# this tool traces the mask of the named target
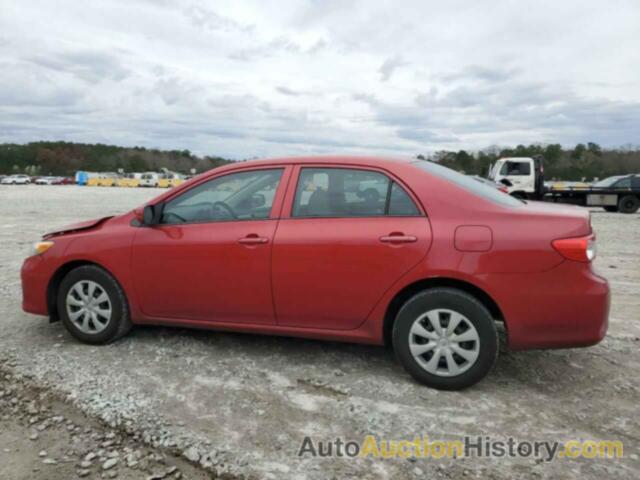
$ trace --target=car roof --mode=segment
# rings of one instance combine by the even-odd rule
[[[316,155],[314,156],[278,157],[234,162],[226,166],[232,167],[251,166],[256,166],[266,164],[282,165],[285,164],[336,164],[368,166],[382,166],[389,163],[402,163],[406,164],[415,162],[420,160],[409,157],[378,156],[360,155]]]

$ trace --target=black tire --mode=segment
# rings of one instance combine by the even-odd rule
[[[494,365],[498,355],[499,344],[495,321],[485,306],[474,297],[467,293],[453,288],[433,288],[417,294],[407,301],[399,311],[393,326],[393,344],[396,355],[403,366],[417,381],[430,387],[442,390],[461,390],[477,383],[487,375]],[[415,321],[424,314],[435,309],[443,309],[452,310],[462,315],[470,322],[477,332],[479,340],[479,350],[477,358],[474,363],[457,376],[443,376],[429,372],[419,364],[410,351],[410,331]]]
[[[607,212],[612,212],[610,213],[618,212],[618,207],[616,206],[603,206],[603,209]]]
[[[622,213],[628,214],[632,214],[638,211],[640,207],[640,200],[637,196],[631,195],[627,195],[619,199],[618,205],[618,211]]]
[[[86,265],[74,269],[67,274],[62,281],[57,293],[57,306],[59,317],[69,333],[82,342],[90,344],[106,344],[114,341],[128,333],[132,326],[128,304],[125,294],[116,280],[106,270],[94,265]],[[79,282],[84,280],[88,280],[97,283],[104,291],[108,295],[111,306],[111,316],[105,328],[97,333],[86,333],[80,330],[70,319],[66,304],[66,298],[71,288]]]

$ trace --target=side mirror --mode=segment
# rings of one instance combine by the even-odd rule
[[[144,207],[143,214],[143,224],[148,226],[154,224],[155,214],[155,207],[152,205],[147,205]]]
[[[147,226],[152,226],[158,224],[160,221],[160,217],[162,213],[162,204],[158,205],[146,205],[143,210],[143,214],[142,223]]]

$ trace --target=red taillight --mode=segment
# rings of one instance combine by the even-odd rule
[[[553,240],[552,245],[561,255],[570,260],[585,262],[590,262],[595,258],[596,250],[595,235],[590,235],[588,236]]]

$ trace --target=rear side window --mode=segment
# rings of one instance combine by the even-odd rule
[[[391,215],[396,216],[419,216],[420,213],[413,201],[400,186],[381,173],[367,170],[336,168],[302,168],[299,177],[292,213],[292,217],[362,217]]]
[[[622,179],[615,183],[614,187],[617,188],[631,188],[631,183],[632,179],[631,177],[627,177],[627,178]]]
[[[419,216],[420,213],[415,204],[403,188],[396,183],[392,182],[389,205],[389,215],[394,216]]]
[[[412,163],[432,175],[439,177],[452,183],[459,187],[464,189],[475,195],[485,199],[504,206],[515,207],[522,206],[524,202],[509,195],[493,187],[477,181],[471,177],[462,174],[453,170],[429,161],[421,160]]]

